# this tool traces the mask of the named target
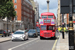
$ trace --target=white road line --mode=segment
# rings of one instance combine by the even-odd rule
[[[31,46],[39,41],[40,40],[36,40],[35,42],[30,44],[25,47],[24,47],[21,49],[19,50],[26,50],[24,49],[28,47]]]
[[[11,50],[24,45],[36,40],[40,38],[37,38],[33,40],[27,42],[14,47],[7,49],[10,50]]]

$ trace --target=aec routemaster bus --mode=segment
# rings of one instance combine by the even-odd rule
[[[40,39],[45,38],[49,38],[54,37],[55,38],[56,37],[55,32],[56,34],[56,18],[54,14],[55,13],[45,12],[40,14],[42,15],[41,16],[39,20],[40,28]]]

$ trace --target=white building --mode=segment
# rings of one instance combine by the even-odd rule
[[[36,25],[37,20],[39,23],[39,5],[37,1],[35,3],[34,0],[30,0],[32,4],[33,8],[33,9],[35,12],[35,20],[34,18],[35,22],[35,27]]]

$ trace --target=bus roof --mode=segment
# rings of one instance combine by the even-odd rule
[[[41,15],[54,15],[54,13],[48,12],[43,12],[45,13],[41,13]]]

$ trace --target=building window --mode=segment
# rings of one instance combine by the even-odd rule
[[[17,16],[16,15],[15,20],[17,20]]]
[[[32,23],[32,20],[31,21]]]
[[[15,11],[16,13],[17,15],[17,11]]]
[[[74,22],[75,20],[75,19],[73,20]]]
[[[17,5],[14,5],[14,8],[17,9]]]
[[[31,13],[32,15],[32,10]]]
[[[37,12],[37,8],[35,8],[36,10]]]
[[[14,0],[14,3],[17,3],[17,0]]]

